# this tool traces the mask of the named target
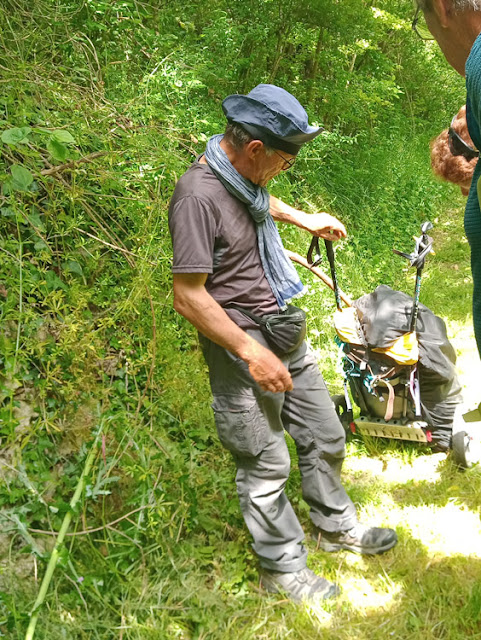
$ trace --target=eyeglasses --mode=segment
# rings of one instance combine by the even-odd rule
[[[464,141],[461,137],[453,128],[453,124],[457,116],[454,116],[448,131],[448,145],[452,155],[457,156],[462,156],[468,160],[479,157],[479,152]]]
[[[282,170],[287,170],[291,168],[294,164],[296,160],[296,157],[289,159],[285,157],[275,149],[272,149],[278,156],[282,158],[285,164],[285,165]]]
[[[415,15],[412,22],[412,29],[421,39],[426,40],[434,40],[433,36],[429,30],[425,22],[424,16],[424,12],[418,6],[416,10]]]

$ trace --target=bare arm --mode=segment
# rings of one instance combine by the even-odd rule
[[[308,231],[313,235],[324,238],[328,240],[339,240],[347,235],[345,227],[338,219],[331,215],[324,212],[309,214],[288,205],[274,196],[270,196],[270,212],[275,221],[294,224],[300,228]]]
[[[293,388],[290,374],[276,355],[261,345],[233,322],[218,303],[210,295],[205,288],[207,274],[174,274],[173,278],[174,292],[174,308],[202,333],[208,338],[242,359],[248,364],[251,375],[263,390],[274,392],[284,392]]]

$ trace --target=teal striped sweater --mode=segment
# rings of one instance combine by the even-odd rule
[[[481,173],[481,158],[476,165],[466,206],[464,221],[465,230],[471,249],[471,264],[474,288],[473,293],[473,319],[475,335],[479,353],[481,354],[481,213],[477,191],[477,183]],[[466,64],[467,112],[468,129],[471,137],[476,147],[481,150],[481,35],[479,35],[472,48]]]

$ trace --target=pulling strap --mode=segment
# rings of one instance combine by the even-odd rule
[[[377,383],[385,384],[388,389],[388,398],[386,410],[384,418],[387,422],[392,418],[394,409],[394,403],[395,395],[394,388],[387,380],[382,378],[378,378]]]

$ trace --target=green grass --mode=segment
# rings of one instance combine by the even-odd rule
[[[95,562],[108,564],[112,573],[111,581],[82,589],[87,602],[85,608],[80,605],[71,585],[60,579],[39,624],[39,638],[159,638],[205,639],[238,638],[244,640],[302,638],[380,639],[387,637],[418,639],[447,638],[453,640],[480,637],[481,533],[478,508],[481,477],[477,469],[461,474],[436,456],[417,456],[410,464],[401,450],[367,458],[351,445],[345,471],[346,483],[357,502],[362,520],[396,527],[400,540],[396,549],[379,558],[365,558],[346,553],[330,555],[315,551],[315,542],[308,541],[311,568],[340,584],[343,593],[337,601],[320,606],[294,605],[278,597],[258,594],[254,559],[247,551],[248,541],[241,524],[221,505],[220,512],[231,525],[222,538],[203,534],[179,535],[179,518],[171,536],[164,536],[168,561],[163,557],[162,544],[144,547],[143,561],[136,563],[128,575],[119,575],[115,562],[122,553],[122,541],[110,535],[109,554],[102,553]],[[77,555],[86,553],[85,543],[77,548]],[[103,535],[92,539],[98,544],[106,541]],[[304,509],[300,509],[307,531],[308,525]],[[98,608],[101,603],[106,608],[100,617]],[[111,587],[117,597],[106,594]]]

